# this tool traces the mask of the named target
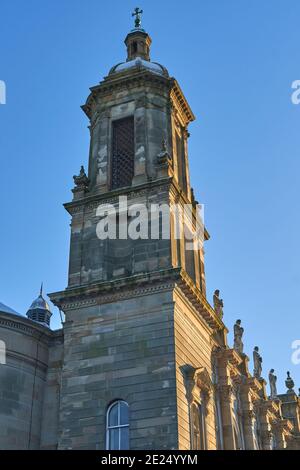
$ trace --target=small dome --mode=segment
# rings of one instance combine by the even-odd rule
[[[46,301],[43,296],[42,290],[42,286],[41,288],[40,294],[37,299],[33,301],[27,313],[27,317],[32,320],[49,327],[50,325],[50,319],[52,315],[49,305]]]
[[[50,312],[51,311],[49,305],[43,297],[44,296],[40,295],[39,296],[36,300],[35,299],[31,305],[29,310],[37,309],[41,309],[46,310]]]
[[[161,65],[155,62],[151,62],[143,59],[137,56],[136,58],[127,62],[121,63],[115,66],[110,70],[109,75],[130,71],[134,69],[144,69],[156,74],[166,76],[164,77],[169,77],[167,69]]]

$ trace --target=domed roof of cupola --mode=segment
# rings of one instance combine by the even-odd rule
[[[32,303],[27,313],[27,317],[32,320],[49,327],[50,325],[50,319],[52,315],[49,305],[43,296],[42,285],[41,287],[40,294]]]
[[[51,311],[49,305],[45,299],[44,299],[42,295],[39,295],[38,298],[33,301],[31,305],[29,310],[40,309],[46,310],[50,312]]]
[[[116,65],[110,70],[109,75],[120,73],[130,72],[134,70],[147,70],[153,73],[167,77],[169,76],[167,69],[163,66],[155,62],[146,61],[139,57],[136,57],[135,59],[122,63]]]
[[[130,73],[137,70],[146,70],[162,76],[169,77],[167,69],[163,66],[155,62],[151,62],[150,57],[150,47],[152,42],[151,38],[141,25],[141,16],[143,11],[136,7],[132,15],[135,17],[135,26],[126,37],[125,42],[127,49],[127,60],[114,66],[110,71],[109,76],[120,73]]]

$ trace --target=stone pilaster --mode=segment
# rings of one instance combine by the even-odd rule
[[[232,386],[228,384],[219,387],[220,400],[222,420],[224,450],[235,450],[235,443],[233,427],[232,410],[231,404],[232,396]]]
[[[147,180],[147,151],[146,134],[147,124],[146,101],[146,97],[141,98],[136,101],[135,119],[135,151],[134,172],[133,185],[141,184]]]
[[[109,127],[110,123],[109,114],[104,112],[100,119],[99,128],[99,145],[96,157],[96,163],[97,161],[96,170],[96,188],[97,192],[101,193],[105,193],[108,189],[109,184],[108,175],[108,154],[109,150],[108,145]]]

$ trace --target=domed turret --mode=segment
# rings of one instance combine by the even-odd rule
[[[110,70],[109,75],[111,75],[123,72],[123,73],[131,71],[134,69],[145,69],[153,73],[168,77],[169,75],[167,69],[161,65],[155,62],[151,62],[150,57],[150,47],[152,42],[151,38],[145,30],[141,26],[141,15],[143,11],[136,8],[133,14],[136,17],[135,22],[135,26],[126,37],[125,42],[127,49],[127,61],[116,65]]]
[[[29,309],[26,315],[30,319],[44,325],[45,326],[49,327],[50,325],[50,319],[52,315],[49,305],[46,301],[43,296],[43,285],[42,285],[40,290],[40,294],[38,298],[34,300]]]

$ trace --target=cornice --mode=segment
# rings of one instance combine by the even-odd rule
[[[161,90],[165,90],[168,94],[172,87],[173,83],[172,79],[168,77],[164,77],[163,75],[154,74],[146,70],[141,70],[128,74],[120,75],[116,77],[112,76],[105,77],[105,79],[97,85],[90,88],[91,92],[87,99],[86,103],[81,107],[90,120],[92,116],[91,114],[92,106],[97,104],[98,96],[105,96],[112,93],[115,93],[123,89],[128,89],[138,87],[146,87],[149,83],[154,87]]]
[[[269,417],[273,420],[271,421],[278,420],[280,416],[280,402],[279,400],[273,401],[275,400],[267,400],[261,399],[260,402],[257,402],[257,407],[261,409],[260,410],[269,415]]]
[[[282,418],[280,419],[274,423],[274,427],[279,431],[282,431],[289,434],[289,433],[293,431],[294,427],[294,426],[290,420],[288,419],[282,419]]]
[[[196,287],[183,269],[179,268],[170,268],[170,269],[151,272],[114,280],[94,283],[81,286],[68,288],[64,291],[49,294],[51,301],[59,308],[64,311],[119,301],[131,298],[139,297],[154,293],[165,291],[170,291],[178,287],[184,294],[209,327],[215,330],[227,330],[224,324],[217,316],[214,311],[201,292]]]
[[[155,194],[159,191],[169,191],[175,204],[192,204],[177,183],[174,177],[168,177],[159,179],[151,180],[139,185],[110,191],[102,194],[92,194],[86,193],[84,197],[71,202],[65,203],[64,206],[68,213],[72,216],[80,213],[84,211],[93,211],[101,204],[117,204],[120,196],[127,196],[129,202],[138,197]],[[204,228],[204,236],[206,241],[210,239],[210,236],[206,228]]]
[[[200,314],[207,324],[214,330],[223,330],[228,331],[226,327],[222,321],[217,315],[214,310],[209,303],[202,293],[196,286],[194,282],[186,272],[182,267],[180,271],[179,286],[184,293],[188,299]]]
[[[64,206],[70,215],[82,212],[84,210],[89,210],[91,211],[97,208],[99,204],[117,204],[120,196],[127,196],[128,202],[138,197],[150,195],[152,191],[155,195],[158,191],[169,190],[172,178],[168,176],[167,178],[148,181],[140,185],[110,191],[103,194],[96,194],[86,195],[84,198],[64,204]]]
[[[262,389],[263,388],[260,382],[254,377],[246,377],[244,383],[245,386],[249,388],[250,391],[252,391],[254,396],[259,397],[259,393]]]
[[[173,269],[152,272],[145,274],[136,275],[111,281],[100,282],[72,288],[67,288],[65,291],[49,294],[51,301],[63,311],[81,308],[113,302],[147,295],[158,292],[169,291],[175,288],[179,270]]]
[[[138,71],[116,76],[108,76],[104,78],[104,80],[97,85],[90,88],[91,92],[82,108],[90,120],[92,117],[92,107],[97,104],[99,96],[103,96],[117,92],[123,89],[128,89],[137,87],[141,87],[145,88],[149,83],[154,87],[160,90],[164,90],[169,94],[174,106],[180,113],[184,126],[195,120],[195,116],[192,111],[187,101],[177,80],[173,77],[167,77],[152,73],[146,70],[140,70]]]
[[[191,122],[195,120],[195,116],[192,111],[189,105],[187,100],[184,95],[176,79],[172,77],[172,80],[171,99],[177,104],[176,108],[180,110],[181,116],[185,126],[189,124]]]
[[[237,368],[243,361],[239,354],[236,350],[229,348],[221,348],[215,351],[215,355],[217,359],[221,359],[228,363],[229,364]]]
[[[27,335],[35,338],[39,340],[43,341],[48,344],[50,340],[58,335],[58,331],[53,331],[36,323],[31,320],[11,314],[0,313],[0,329],[3,328],[11,330],[14,330]]]

